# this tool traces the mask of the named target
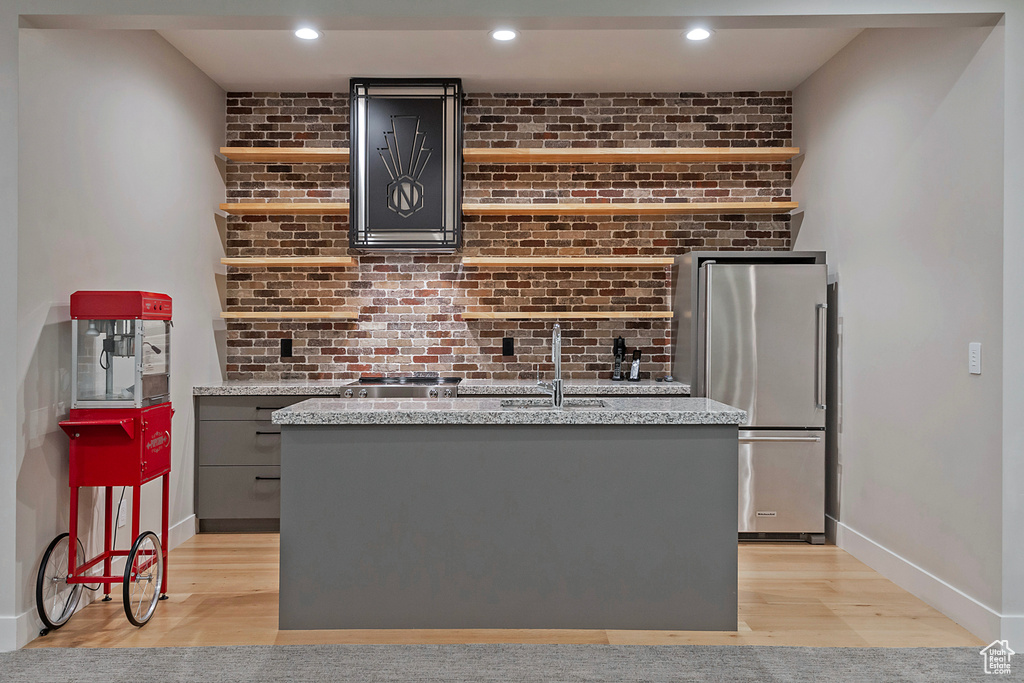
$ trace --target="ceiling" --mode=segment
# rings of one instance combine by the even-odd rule
[[[707,42],[686,41],[680,29],[536,29],[523,31],[518,39],[507,44],[493,40],[485,30],[327,30],[318,41],[297,40],[290,30],[160,30],[160,34],[227,91],[347,91],[350,77],[462,77],[467,92],[598,92],[631,91],[652,92],[697,91],[792,90],[861,32],[859,28],[720,28]]]

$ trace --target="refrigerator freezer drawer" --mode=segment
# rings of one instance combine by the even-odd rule
[[[739,432],[739,532],[792,533],[824,533],[825,475],[825,448],[823,431],[751,431]]]

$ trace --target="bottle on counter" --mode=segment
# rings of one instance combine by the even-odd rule
[[[641,353],[640,349],[635,349],[633,352],[629,372],[628,381],[640,381],[640,365]]]
[[[612,380],[616,381],[620,381],[624,379],[623,370],[623,366],[626,361],[626,349],[625,340],[620,336],[615,338],[613,345],[613,357],[614,355]]]

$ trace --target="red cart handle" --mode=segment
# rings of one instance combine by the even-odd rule
[[[59,422],[59,426],[73,439],[79,436],[81,431],[92,428],[109,427],[120,427],[129,439],[134,438],[135,424],[133,418],[122,418],[120,419],[73,420],[68,420]]]

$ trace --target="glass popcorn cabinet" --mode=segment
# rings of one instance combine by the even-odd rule
[[[169,401],[170,335],[171,299],[165,295],[143,292],[77,292],[72,297],[72,374],[73,408],[142,408]]]

